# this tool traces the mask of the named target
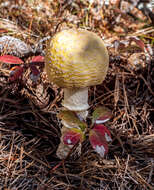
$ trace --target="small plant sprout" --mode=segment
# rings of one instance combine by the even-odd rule
[[[81,144],[85,137],[85,132],[87,128],[87,125],[85,121],[82,121],[78,118],[76,113],[72,111],[68,110],[61,110],[57,116],[58,116],[58,118],[62,120],[63,128],[62,126],[61,133],[61,142],[57,150],[57,156],[62,159],[62,158],[66,158],[66,157],[70,151],[73,147],[74,145],[78,144],[77,153],[79,156],[81,153]]]
[[[27,69],[29,68],[31,72],[30,71],[30,76],[29,76],[31,80],[35,83],[37,82],[37,81],[40,77],[40,70],[36,67],[43,67],[44,65],[44,57],[42,56],[35,56],[31,59],[29,63],[25,63],[23,60],[18,57],[6,54],[5,54],[1,56],[0,57],[0,63],[6,64],[10,69],[9,81],[12,82],[18,81],[18,80],[22,78],[22,76]]]
[[[109,62],[109,58],[107,50],[101,38],[94,33],[83,29],[67,29],[69,30],[64,30],[58,33],[50,40],[46,50],[45,62],[45,66],[46,70],[49,80],[53,82],[64,89],[64,99],[62,103],[65,109],[76,113],[76,117],[81,121],[85,121],[88,114],[88,110],[89,106],[88,101],[88,87],[96,85],[101,84],[105,77],[107,73]],[[70,128],[69,123],[62,118],[62,122],[64,126]],[[60,158],[64,158],[63,156]]]
[[[108,143],[112,141],[111,134],[107,127],[103,124],[106,122],[110,120],[112,116],[112,115],[111,111],[107,108],[103,106],[100,106],[96,107],[92,114],[92,122],[93,128],[90,130],[89,135],[89,140],[94,150],[102,157],[104,157],[108,152]]]

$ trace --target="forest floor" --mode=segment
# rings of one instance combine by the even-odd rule
[[[105,81],[100,85],[89,88],[89,113],[91,113],[97,105],[104,105],[112,110],[113,118],[108,123],[108,127],[111,132],[112,137],[112,141],[109,145],[109,152],[103,159],[93,150],[87,138],[83,143],[81,156],[73,159],[68,157],[64,160],[59,160],[56,156],[56,150],[60,141],[60,132],[61,124],[56,115],[61,107],[61,102],[63,98],[63,90],[55,85],[49,82],[44,71],[44,65],[37,67],[39,71],[40,77],[35,84],[30,77],[31,73],[27,65],[27,70],[16,80],[10,81],[10,74],[12,67],[18,65],[0,62],[0,189],[9,190],[65,190],[154,190],[154,90],[154,59],[153,55],[154,45],[154,22],[153,24],[154,13],[148,9],[148,1],[130,1],[118,0],[114,1],[62,0],[18,0],[10,0],[12,1],[1,0],[0,7],[0,51],[1,55],[8,54],[16,55],[16,50],[13,52],[14,45],[8,49],[7,45],[1,38],[5,36],[11,36],[26,43],[30,50],[27,54],[18,55],[25,65],[29,63],[33,56],[39,55],[44,56],[47,39],[63,29],[70,28],[83,28],[97,33],[104,41],[108,50],[110,58],[109,70]]]

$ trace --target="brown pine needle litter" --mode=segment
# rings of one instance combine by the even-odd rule
[[[83,143],[82,153],[80,157],[71,157],[69,154],[65,160],[59,160],[55,155],[60,139],[60,129],[61,125],[56,116],[61,106],[61,100],[63,96],[62,90],[53,84],[50,84],[42,67],[39,81],[35,84],[29,79],[30,71],[28,70],[24,73],[21,79],[11,83],[8,78],[10,72],[11,66],[6,64],[0,63],[0,190],[94,190],[154,190],[154,58],[153,54],[154,46],[154,28],[152,25],[152,13],[149,8],[139,10],[144,1],[127,1],[123,0],[115,1],[89,1],[73,0],[75,1],[55,0],[45,1],[41,0],[15,1],[17,0],[7,1],[1,0],[0,9],[0,37],[7,35],[22,40],[30,46],[33,50],[34,55],[44,55],[46,44],[46,37],[52,36],[60,30],[68,28],[83,28],[95,32],[104,40],[110,55],[110,64],[108,73],[106,79],[102,85],[91,87],[89,91],[89,103],[91,106],[88,112],[92,113],[93,109],[98,105],[104,105],[113,111],[113,119],[107,123],[112,135],[113,140],[109,147],[109,153],[103,160],[92,149],[87,138]],[[23,58],[25,65],[32,55]],[[5,54],[1,50],[1,43],[0,46],[1,55]],[[72,152],[77,147],[73,147]]]

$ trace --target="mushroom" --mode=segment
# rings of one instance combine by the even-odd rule
[[[86,120],[87,115],[89,106],[88,101],[88,87],[96,85],[101,84],[105,77],[107,73],[109,62],[109,58],[107,50],[101,38],[94,33],[83,29],[67,29],[69,30],[64,30],[58,33],[50,40],[46,50],[45,63],[45,67],[47,74],[49,80],[56,84],[64,89],[64,99],[62,105],[67,109],[72,111],[76,113],[81,120]],[[69,127],[65,121],[61,122],[64,123],[65,127]]]

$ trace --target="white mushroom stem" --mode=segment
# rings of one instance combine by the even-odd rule
[[[64,88],[64,99],[62,105],[69,110],[74,111],[75,111],[81,120],[83,119],[86,120],[86,118],[88,114],[88,113],[87,109],[89,108],[88,99],[88,87],[84,87],[86,88]]]

